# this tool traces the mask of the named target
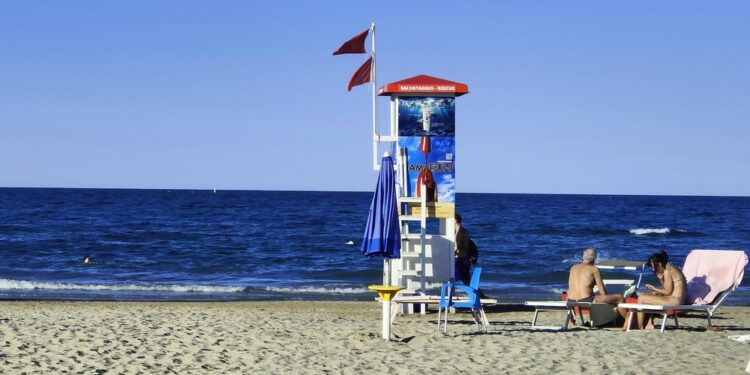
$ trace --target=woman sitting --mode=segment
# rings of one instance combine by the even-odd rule
[[[637,302],[641,304],[662,305],[681,305],[685,303],[687,298],[687,287],[685,277],[682,271],[668,262],[668,256],[666,252],[662,251],[649,256],[648,263],[662,284],[662,288],[657,288],[647,283],[644,287],[653,293],[651,295],[640,295]],[[652,315],[640,311],[637,313],[638,323],[639,329],[652,329],[654,328]]]

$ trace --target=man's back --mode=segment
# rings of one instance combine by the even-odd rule
[[[582,262],[571,267],[569,274],[568,300],[574,300],[582,302],[593,302],[610,304],[614,306],[624,301],[623,295],[617,294],[608,295],[599,270],[594,264],[596,259],[596,252],[592,247],[584,250],[582,257]],[[599,294],[595,296],[593,290],[595,284],[599,289]],[[620,314],[623,318],[626,310],[618,310]]]
[[[468,231],[462,226],[460,226],[456,234],[455,241],[456,239],[456,247],[455,256],[459,258],[464,258],[469,257],[469,247],[470,235]]]
[[[598,268],[591,264],[583,263],[581,264],[577,264],[571,267],[569,274],[568,299],[580,300],[588,298],[593,296],[593,287],[596,283],[596,279],[595,275],[599,273]]]

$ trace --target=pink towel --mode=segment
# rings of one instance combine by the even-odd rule
[[[700,305],[709,304],[713,302],[717,295],[726,290],[736,288],[742,280],[745,267],[748,263],[748,258],[744,251],[718,250],[692,250],[688,255],[682,270],[688,282],[688,303]]]

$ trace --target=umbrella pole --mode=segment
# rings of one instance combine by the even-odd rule
[[[391,313],[390,309],[391,305],[391,301],[382,301],[382,338],[386,340],[390,340],[390,333],[391,323],[390,321]]]
[[[377,291],[382,303],[382,338],[386,340],[390,340],[391,301],[397,292],[403,289],[402,287],[395,286],[373,285],[369,285],[369,289]]]
[[[382,303],[382,338],[386,340],[390,340],[390,330],[391,324],[390,320],[391,314],[391,302],[383,300]],[[390,265],[390,259],[385,257],[384,262],[384,280],[383,285],[390,286],[390,278],[391,274]]]
[[[385,258],[383,262],[384,271],[383,274],[383,285],[388,286],[390,286],[391,273],[390,266],[390,259],[386,258]]]

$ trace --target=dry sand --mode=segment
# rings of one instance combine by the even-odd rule
[[[477,335],[468,313],[452,314],[448,334],[437,333],[436,314],[399,316],[391,329],[398,341],[386,342],[380,338],[380,306],[374,302],[266,302],[198,303],[0,302],[0,374],[40,373],[45,374],[83,373],[131,374],[270,373],[399,374],[432,373],[454,374],[549,373],[605,373],[609,374],[674,373],[743,373],[750,359],[750,344],[728,340],[727,335],[750,334],[750,308],[727,307],[721,309],[715,322],[722,332],[705,332],[705,319],[694,317],[680,318],[682,329],[675,330],[624,333],[616,329],[595,329],[575,328],[570,333],[530,331],[531,312],[500,307],[490,312],[491,332]],[[547,323],[559,323],[561,315],[550,315]]]

